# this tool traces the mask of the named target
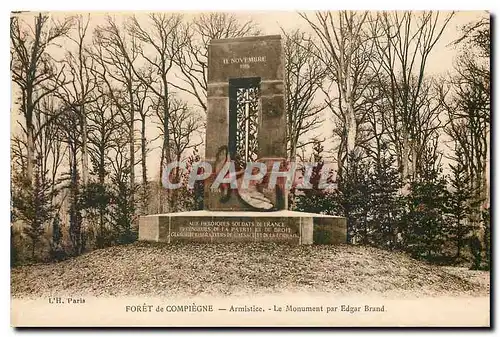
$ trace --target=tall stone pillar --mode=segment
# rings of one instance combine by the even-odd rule
[[[258,128],[258,160],[268,163],[268,172],[272,167],[272,161],[286,161],[286,128],[285,91],[283,77],[284,67],[281,40],[279,35],[265,36],[217,40],[212,40],[209,49],[208,84],[208,98],[206,141],[206,160],[211,163],[213,168],[224,158],[225,153],[224,148],[229,149],[229,145],[234,139],[234,130],[230,130],[232,107],[230,100],[236,97],[231,97],[230,82],[258,82],[260,87],[260,94]],[[205,181],[205,199],[204,209],[209,210],[256,210],[238,197],[238,191],[214,191],[210,189],[215,176]],[[273,210],[286,209],[286,195],[285,190],[282,186],[277,189],[270,189],[264,188],[261,192],[274,205]],[[283,186],[283,179],[279,179],[278,184]]]

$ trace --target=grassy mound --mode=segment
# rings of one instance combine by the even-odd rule
[[[475,278],[469,277],[470,272],[435,266],[412,259],[401,253],[394,253],[374,248],[348,245],[324,246],[295,246],[272,244],[160,244],[136,243],[130,245],[113,247],[94,251],[78,257],[58,263],[33,265],[13,268],[11,272],[11,292],[14,297],[48,296],[54,294],[106,296],[125,295],[168,296],[253,294],[258,293],[289,291],[316,291],[342,294],[367,293],[433,296],[462,294],[485,295],[489,294],[489,272],[475,272]],[[484,282],[474,282],[478,277]]]

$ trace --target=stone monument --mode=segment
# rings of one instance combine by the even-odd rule
[[[224,40],[213,40],[209,46],[208,87],[207,98],[208,102],[206,144],[206,160],[217,168],[226,160],[234,160],[239,179],[245,163],[258,161],[268,164],[269,173],[273,162],[286,160],[286,119],[283,74],[284,67],[282,54],[281,39],[279,35],[272,36],[252,37]],[[205,210],[275,210],[286,209],[286,193],[281,180],[275,189],[257,189],[254,185],[246,190],[224,190],[217,192],[205,187]],[[206,187],[211,186],[213,180],[207,179]]]
[[[205,160],[214,170],[209,178],[205,180],[204,197],[204,210],[178,213],[147,215],[140,218],[139,231],[139,240],[169,242],[282,242],[294,244],[312,244],[320,231],[323,243],[346,243],[346,219],[342,217],[287,211],[287,192],[285,177],[277,177],[273,188],[266,187],[271,174],[267,173],[261,179],[243,187],[241,181],[248,162],[262,163],[270,173],[275,164],[286,172],[286,113],[285,109],[284,64],[280,35],[228,39],[212,40],[208,49],[207,119]],[[234,179],[238,182],[237,187],[222,183],[217,189],[210,188],[217,175],[229,163],[234,166]]]

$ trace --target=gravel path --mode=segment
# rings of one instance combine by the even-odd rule
[[[430,296],[454,295],[489,296],[489,273],[446,268],[431,265],[412,259],[401,253],[393,253],[374,248],[348,245],[324,246],[294,246],[271,244],[170,244],[135,243],[130,245],[97,250],[75,258],[58,263],[33,265],[13,268],[11,272],[11,292],[14,297],[32,297],[68,294],[74,295],[105,296],[152,296],[237,295],[291,291],[310,291],[342,294],[363,293],[391,294]]]

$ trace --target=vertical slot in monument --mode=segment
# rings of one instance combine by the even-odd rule
[[[230,102],[229,113],[230,117],[229,126],[229,150],[231,159],[234,160],[237,169],[243,169],[248,162],[256,161],[259,155],[258,150],[259,115],[261,110],[260,97],[260,78],[239,78],[239,79],[229,79],[229,95]]]

